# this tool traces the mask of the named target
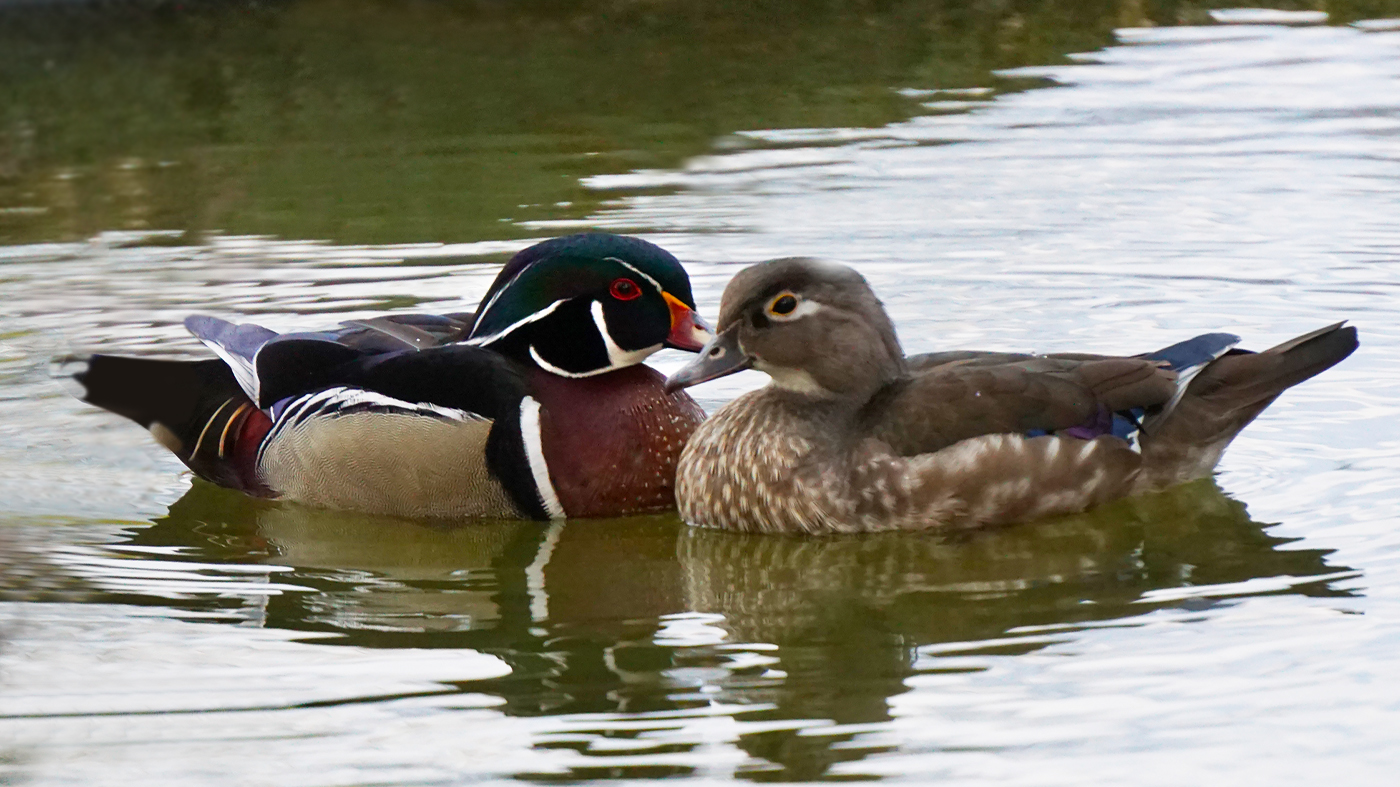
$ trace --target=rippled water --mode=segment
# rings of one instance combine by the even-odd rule
[[[444,526],[331,513],[249,499],[190,480],[140,429],[67,398],[48,377],[48,356],[71,348],[195,355],[178,322],[188,312],[250,315],[277,328],[308,327],[388,309],[449,310],[474,303],[505,256],[525,242],[366,247],[216,234],[197,247],[145,234],[106,233],[84,242],[0,247],[4,332],[0,336],[0,545],[6,599],[0,612],[0,782],[59,784],[415,784],[677,777],[700,781],[869,779],[978,784],[1391,784],[1400,761],[1394,741],[1400,725],[1400,432],[1400,320],[1400,26],[1231,25],[1119,30],[1117,46],[1007,76],[1051,80],[1044,90],[920,93],[928,114],[883,127],[740,132],[681,168],[588,178],[603,209],[585,219],[527,223],[540,238],[586,225],[644,233],[684,259],[708,315],[737,266],[777,255],[814,254],[856,263],[886,300],[909,352],[960,347],[1141,352],[1205,330],[1237,331],[1255,349],[1342,318],[1359,326],[1363,346],[1349,361],[1283,397],[1232,446],[1217,478],[1076,517],[951,540],[918,535],[794,540],[687,530],[672,518]],[[751,372],[697,390],[708,408],[763,380]]]

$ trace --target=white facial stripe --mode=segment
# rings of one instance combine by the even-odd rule
[[[650,283],[659,293],[664,293],[664,289],[657,280],[635,267],[620,259],[612,257],[605,258],[605,260],[615,262],[627,268]]]
[[[623,350],[610,335],[606,321],[603,307],[601,302],[594,300],[591,305],[590,310],[595,325],[605,346],[610,363],[610,368],[615,369],[637,364],[662,348],[660,344],[634,351]]]
[[[530,267],[528,265],[518,272],[510,281],[500,288],[492,298],[478,309],[478,314],[484,314],[488,312],[502,296],[506,292],[511,288]]]
[[[562,299],[555,301],[546,307],[525,317],[502,330],[488,336],[471,338],[463,343],[473,346],[479,346],[493,342],[511,333],[524,325],[537,321],[549,315],[566,301]],[[490,305],[490,304],[480,313],[485,314]],[[495,299],[490,303],[494,304]]]
[[[520,429],[528,463],[543,506],[551,519],[563,519],[566,515],[550,479],[547,465],[543,452],[541,427],[539,415],[540,407],[539,403],[531,397],[524,397],[521,402],[520,411]]]

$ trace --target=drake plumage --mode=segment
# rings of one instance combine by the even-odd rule
[[[139,422],[193,471],[208,480],[256,495],[371,513],[431,517],[557,517],[616,515],[671,508],[675,460],[704,413],[688,396],[665,392],[662,376],[640,363],[663,346],[695,351],[711,336],[697,315],[686,272],[668,252],[639,239],[600,233],[570,236],[537,244],[517,254],[500,272],[476,313],[391,316],[347,322],[334,331],[286,334],[203,316],[187,318],[185,326],[219,356],[219,360],[170,361],[95,355],[75,377],[85,388],[85,400]]]
[[[681,516],[691,524],[748,531],[825,533],[938,528],[968,528],[1082,511],[1102,503],[1208,475],[1231,440],[1281,392],[1343,360],[1357,347],[1356,330],[1337,323],[1258,354],[1238,349],[1233,334],[1208,334],[1136,357],[958,352],[904,357],[889,317],[863,278],[851,268],[805,259],[785,259],[750,267],[734,277],[723,295],[718,334],[693,362],[667,380],[672,390],[751,367],[770,374],[772,383],[724,406],[692,436],[680,460],[676,492]]]

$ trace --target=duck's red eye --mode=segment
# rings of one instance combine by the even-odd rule
[[[626,278],[620,278],[611,283],[610,292],[613,297],[619,300],[626,301],[632,300],[642,295],[640,287],[633,280]]]

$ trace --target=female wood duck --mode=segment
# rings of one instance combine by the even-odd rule
[[[783,259],[740,271],[723,293],[718,334],[693,362],[666,381],[671,391],[751,367],[769,374],[771,383],[724,406],[693,435],[680,459],[676,492],[681,515],[690,524],[747,531],[826,533],[935,528],[969,528],[1076,512],[1116,499],[1209,475],[1231,439],[1283,391],[1343,360],[1358,346],[1355,328],[1332,325],[1257,354],[1235,348],[1238,336],[1210,333],[1149,354],[1131,357],[955,352],[905,358],[888,315],[864,279],[851,268],[805,259]]]
[[[169,361],[95,355],[75,377],[86,388],[85,400],[138,422],[202,478],[258,496],[287,499],[324,507],[415,517],[523,517],[608,516],[673,508],[674,466],[686,439],[705,416],[689,395],[664,392],[662,376],[640,362],[666,346],[695,352],[712,336],[696,313],[688,276],[671,253],[640,239],[597,233],[544,241],[515,255],[498,275],[475,314],[396,316],[349,322],[332,332],[284,334],[203,316],[187,318],[186,327],[220,357],[202,361]]]

